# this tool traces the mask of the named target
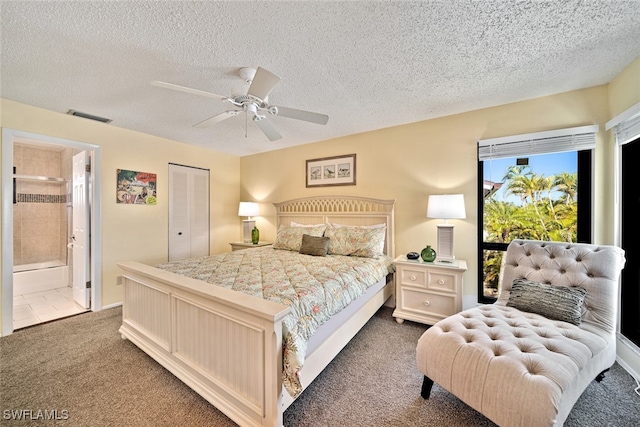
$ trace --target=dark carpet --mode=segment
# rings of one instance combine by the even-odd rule
[[[128,341],[121,339],[118,330],[121,320],[121,308],[93,312],[20,330],[7,337],[0,338],[0,425],[21,426],[235,426],[233,422]],[[284,414],[284,426],[453,426],[490,426],[494,424],[435,384],[430,399],[425,401],[419,396],[422,378],[415,361],[415,344],[427,326],[410,322],[398,325],[391,315],[391,309],[383,307],[314,382]],[[569,427],[600,426],[637,426],[640,420],[640,397],[633,392],[637,382],[616,363],[601,383],[593,381],[576,404],[565,425]]]

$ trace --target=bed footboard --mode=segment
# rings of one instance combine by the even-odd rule
[[[270,301],[262,300],[134,262],[118,264],[124,272],[123,321],[120,331],[122,337],[128,339],[241,426],[282,426],[282,321],[289,311],[288,307]]]

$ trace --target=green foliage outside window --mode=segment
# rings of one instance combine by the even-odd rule
[[[577,173],[563,173],[548,177],[534,173],[529,166],[511,166],[507,170],[502,180],[506,189],[505,196],[514,196],[518,202],[497,200],[494,193],[484,200],[484,241],[494,243],[508,243],[515,239],[525,239],[549,241],[575,242],[577,237]],[[498,297],[498,277],[502,261],[503,251],[484,251],[484,296]]]

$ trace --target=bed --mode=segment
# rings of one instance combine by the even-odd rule
[[[197,274],[185,275],[171,265],[150,266],[135,262],[123,262],[118,265],[123,271],[123,320],[120,333],[238,424],[242,426],[282,426],[284,412],[384,303],[393,307],[394,284],[391,269],[365,290],[347,306],[317,327],[305,345],[303,362],[296,373],[297,388],[290,386],[287,370],[289,350],[286,345],[292,313],[297,309],[276,299],[261,299],[247,293],[234,290],[232,286],[215,286]],[[384,236],[380,249],[386,258],[394,258],[394,201],[360,197],[325,196],[297,199],[275,204],[278,231],[288,228],[324,224],[360,229],[381,227]],[[220,257],[234,259],[239,256],[265,257],[267,251],[275,252],[280,250],[267,247],[237,251]],[[254,269],[261,276],[267,273]],[[279,234],[276,243],[282,244]]]

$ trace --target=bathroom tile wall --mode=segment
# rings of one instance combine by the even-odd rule
[[[58,260],[66,262],[67,252],[67,221],[66,209],[67,187],[64,182],[47,182],[24,179],[17,179],[16,186],[18,203],[14,205],[14,265],[37,263]],[[14,163],[17,175],[41,176],[64,178],[61,163],[64,151],[57,147],[53,148],[34,146],[26,144],[14,144]]]

